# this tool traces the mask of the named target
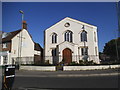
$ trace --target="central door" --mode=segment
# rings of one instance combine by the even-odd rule
[[[72,51],[68,48],[67,48],[63,50],[63,59],[64,63],[66,63],[70,64],[72,61]]]

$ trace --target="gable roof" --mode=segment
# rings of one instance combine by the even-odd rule
[[[85,22],[81,21],[68,17],[64,18],[65,19],[72,20],[70,21],[76,22],[81,24],[86,25],[93,28],[98,28],[96,26]]]
[[[9,32],[7,36],[4,38],[2,38],[2,43],[9,42],[10,42],[12,38],[13,38],[21,31],[23,30],[21,29],[19,29],[19,30],[11,32]],[[37,43],[36,43],[32,40],[34,43],[34,50],[41,51],[44,49]],[[31,38],[32,38],[31,34],[29,34]]]
[[[4,38],[2,38],[2,42],[7,42],[11,41],[12,38],[18,34],[21,30],[22,29],[15,31],[7,33],[9,34]]]
[[[34,42],[34,50],[40,51],[44,50],[43,49],[39,44]]]

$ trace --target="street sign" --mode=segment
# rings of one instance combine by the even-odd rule
[[[3,79],[2,86],[2,90],[11,90],[14,80],[15,76],[15,65],[5,65],[3,75]]]

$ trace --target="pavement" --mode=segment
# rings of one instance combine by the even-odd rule
[[[119,69],[108,69],[104,70],[93,70],[79,71],[34,71],[24,70],[16,71],[16,76],[17,76],[20,77],[18,76],[25,77],[86,77],[90,76],[88,77],[93,76],[106,76],[119,75]]]

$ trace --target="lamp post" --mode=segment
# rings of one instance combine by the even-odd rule
[[[19,69],[21,65],[21,57],[22,45],[22,30],[19,34],[18,39],[19,37],[19,42],[18,46],[19,44],[18,51],[18,55],[19,61],[18,59],[19,63]],[[22,14],[22,28],[23,30],[23,26],[24,16],[24,12],[22,10],[18,11]]]
[[[18,11],[22,14],[22,24],[24,20],[24,12],[22,10]],[[22,30],[23,28],[23,23],[22,25]]]

